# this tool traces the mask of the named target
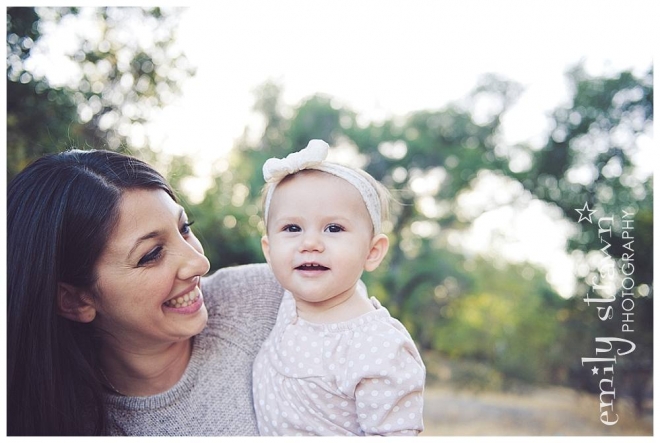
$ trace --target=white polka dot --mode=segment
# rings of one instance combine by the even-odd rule
[[[391,425],[389,424],[385,424],[384,429],[388,431],[391,430]]]
[[[377,414],[373,414],[372,416],[372,420],[376,421],[378,418]]]
[[[367,357],[366,356],[365,354],[360,354],[358,358],[360,359],[358,360],[363,360]]]
[[[411,402],[410,401],[406,401],[404,404],[405,407],[407,408],[411,406]]]
[[[416,415],[415,413],[410,413],[409,416],[410,419],[415,419]]]

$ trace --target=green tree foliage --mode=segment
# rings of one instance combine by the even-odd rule
[[[139,149],[147,145],[144,124],[149,120],[151,113],[167,104],[179,93],[180,83],[195,72],[182,53],[174,51],[173,40],[178,19],[176,12],[157,8],[41,8],[9,7],[7,11],[7,163],[9,179],[38,156],[72,147],[90,147],[117,150],[131,149],[155,163],[157,159],[148,149]],[[65,43],[48,42],[55,32],[65,32],[68,28],[76,42],[58,61],[71,72],[67,80],[55,80],[43,59]]]
[[[572,100],[549,115],[552,127],[543,146],[507,145],[502,138],[502,119],[522,92],[520,85],[496,76],[486,76],[464,99],[439,109],[422,110],[382,121],[365,123],[358,114],[332,97],[314,94],[292,107],[283,104],[281,86],[267,82],[257,91],[254,111],[263,118],[256,140],[250,127],[229,156],[215,163],[213,181],[201,202],[187,205],[213,269],[238,264],[264,261],[259,241],[264,229],[260,218],[261,166],[270,156],[282,157],[305,146],[312,138],[324,138],[344,160],[365,169],[389,188],[395,200],[388,232],[392,248],[381,268],[364,276],[371,292],[407,326],[423,351],[441,352],[446,357],[474,362],[473,376],[493,380],[562,383],[589,389],[599,389],[580,364],[580,357],[593,355],[595,336],[620,336],[620,308],[612,321],[601,321],[593,308],[582,301],[601,271],[593,263],[603,247],[596,228],[579,222],[577,211],[586,201],[599,217],[626,210],[634,214],[634,332],[629,337],[638,345],[634,357],[618,365],[631,380],[620,394],[636,392],[639,399],[652,370],[652,320],[653,286],[652,263],[652,177],[642,174],[637,156],[640,144],[652,137],[652,70],[640,77],[630,72],[593,78],[577,65],[566,74],[572,89]],[[179,190],[192,169],[189,159],[170,159],[146,149],[149,140],[140,141],[141,128],[154,110],[167,104],[178,93],[181,82],[194,72],[182,54],[172,50],[177,14],[157,8],[7,8],[7,154],[9,179],[35,157],[74,146],[131,150],[158,166]],[[539,199],[573,225],[575,235],[569,239],[568,250],[579,263],[575,296],[567,301],[558,296],[544,278],[544,271],[529,264],[507,264],[501,256],[471,257],[462,246],[463,235],[480,215],[505,205],[524,205]],[[54,83],[39,61],[54,25],[72,27],[82,19],[95,23],[93,35],[78,33],[77,46],[65,55],[74,73],[68,81]],[[466,207],[462,200],[486,178],[494,180],[502,197],[485,203],[482,207]],[[607,253],[619,270],[625,250],[622,224],[614,225]],[[136,25],[147,31],[151,44],[131,37]]]
[[[267,82],[258,91],[255,109],[263,118],[262,136],[256,140],[247,136],[239,142],[215,178],[215,184],[195,212],[205,217],[216,213],[205,236],[213,267],[264,260],[257,239],[264,233],[260,220],[261,165],[270,157],[282,157],[305,146],[311,138],[322,138],[389,187],[395,199],[390,235],[392,248],[384,264],[375,273],[364,275],[372,293],[406,324],[422,349],[440,351],[449,356],[484,363],[495,369],[505,381],[516,379],[531,382],[570,383],[593,390],[593,382],[584,378],[579,358],[593,354],[593,337],[620,333],[620,322],[602,322],[582,300],[595,269],[578,274],[578,289],[573,299],[563,300],[545,280],[543,271],[528,265],[506,265],[501,257],[489,260],[466,257],[455,235],[464,232],[480,213],[467,215],[459,200],[485,176],[497,177],[500,183],[517,183],[518,194],[503,200],[510,203],[521,195],[523,203],[536,199],[558,209],[578,233],[569,243],[569,250],[584,260],[603,246],[593,232],[579,224],[576,210],[587,202],[603,214],[620,208],[635,212],[636,234],[639,239],[639,284],[647,285],[649,294],[635,294],[640,358],[644,362],[652,349],[652,275],[650,270],[652,233],[651,178],[640,175],[635,160],[638,142],[650,134],[652,89],[650,73],[639,79],[626,71],[615,77],[590,78],[578,66],[566,74],[574,86],[573,102],[556,110],[551,117],[555,126],[543,148],[522,145],[508,146],[500,138],[502,117],[521,93],[520,85],[489,75],[465,99],[438,110],[422,111],[376,123],[361,124],[357,114],[330,96],[313,95],[291,109],[281,102],[281,86]],[[610,250],[614,261],[621,259],[621,247]],[[592,171],[588,181],[579,174],[585,167]],[[481,211],[496,209],[498,204],[490,201]],[[231,240],[244,246],[237,250]]]

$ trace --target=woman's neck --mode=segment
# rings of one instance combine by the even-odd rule
[[[106,345],[102,347],[100,359],[102,380],[110,390],[120,395],[131,396],[150,396],[164,392],[171,388],[180,380],[188,365],[192,351],[193,338],[171,344],[164,348],[147,352],[135,352]]]

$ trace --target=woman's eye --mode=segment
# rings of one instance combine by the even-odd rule
[[[344,228],[340,225],[335,224],[331,224],[325,229],[329,232],[334,233],[344,231]]]
[[[292,224],[284,226],[283,231],[286,232],[301,232],[301,228],[297,225]]]
[[[138,266],[144,266],[156,261],[162,256],[162,252],[163,248],[160,246],[158,246],[141,258],[138,263]]]
[[[194,223],[194,221],[189,221],[191,222],[185,222],[182,226],[181,230],[180,231],[182,235],[186,235],[191,233],[191,228],[190,228]]]

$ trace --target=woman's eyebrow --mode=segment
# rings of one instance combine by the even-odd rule
[[[145,241],[154,238],[158,237],[161,233],[161,231],[153,231],[144,235],[137,239],[135,243],[129,252],[127,257],[130,258],[137,248]]]
[[[161,230],[156,230],[148,233],[138,238],[126,257],[130,258],[137,248],[145,241],[160,236],[162,232]],[[184,214],[184,210],[183,207],[179,207],[178,215],[177,220],[181,220]]]

